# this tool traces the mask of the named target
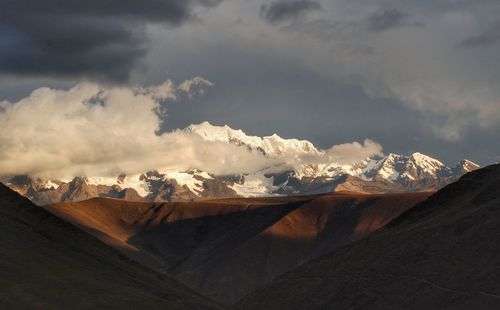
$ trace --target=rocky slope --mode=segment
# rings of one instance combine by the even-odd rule
[[[308,140],[284,139],[276,135],[265,137],[249,136],[240,130],[234,130],[227,126],[214,126],[206,122],[200,124],[187,126],[183,131],[198,135],[206,140],[234,144],[259,154],[278,160],[282,165],[248,174],[218,175],[192,168],[187,171],[150,171],[131,176],[103,177],[96,176],[78,177],[71,180],[48,180],[19,176],[9,181],[7,185],[40,205],[58,202],[79,201],[94,197],[106,197],[153,201],[191,201],[216,198],[251,197],[282,195],[326,193],[331,191],[348,190],[371,193],[411,191],[434,191],[456,180],[465,173],[480,167],[467,160],[462,161],[454,167],[448,167],[439,161],[420,153],[415,153],[408,156],[392,154],[382,157],[367,158],[361,161],[349,164],[342,164],[332,161],[320,164],[314,158],[324,158],[326,151],[318,149]],[[289,169],[289,161],[298,159],[301,164],[295,164],[295,169]]]
[[[219,309],[218,305],[204,298],[177,282],[145,268],[130,260],[91,236],[34,205],[30,201],[0,184],[0,308],[5,309],[181,309]]]
[[[150,203],[98,198],[80,202],[45,206],[50,212],[74,224],[145,265],[172,276],[203,294],[226,304],[230,304],[276,277],[304,262],[308,261],[361,238],[378,229],[402,212],[428,197],[431,193],[365,194],[344,192],[324,195],[264,198],[243,198],[194,202]]]
[[[386,227],[363,240],[343,247],[328,255],[300,267],[275,280],[269,285],[248,296],[237,304],[236,309],[498,309],[500,304],[500,190],[500,165],[496,164],[467,174],[457,182],[447,186],[422,203],[407,211]]]

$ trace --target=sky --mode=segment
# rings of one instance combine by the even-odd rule
[[[42,1],[32,0],[0,0],[0,119],[4,123],[0,131],[2,168],[12,167],[13,154],[29,153],[26,162],[42,154],[47,158],[57,158],[55,149],[69,147],[54,141],[78,137],[90,149],[109,142],[86,133],[99,129],[101,135],[116,138],[116,127],[122,127],[124,133],[146,130],[154,131],[157,136],[206,120],[217,125],[227,124],[253,135],[269,135],[276,133],[285,138],[307,139],[325,150],[334,145],[369,139],[381,145],[385,153],[409,154],[418,151],[437,158],[450,165],[465,157],[484,165],[500,161],[500,3],[496,0],[412,0],[404,1],[382,0],[156,0],[146,2],[135,0]],[[120,93],[140,107],[140,112],[119,100],[97,117],[97,109],[75,109],[75,94],[97,106],[109,103],[100,95]],[[71,157],[67,165],[76,163],[84,170],[80,156],[58,154]],[[121,116],[123,121],[116,120],[115,127],[105,126],[106,120]],[[81,153],[100,161],[99,156],[82,148]],[[161,95],[151,89],[161,86],[169,89]],[[66,132],[68,127],[80,128],[72,137]],[[156,141],[148,134],[148,139],[145,147]],[[142,113],[144,109],[154,109],[156,114]],[[145,118],[130,121],[134,113]],[[151,122],[142,128],[140,121]],[[141,157],[136,153],[128,159]]]

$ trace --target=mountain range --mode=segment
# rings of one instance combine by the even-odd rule
[[[203,171],[193,167],[185,171],[152,170],[133,175],[119,175],[114,177],[92,176],[76,176],[72,179],[45,179],[23,175],[15,176],[7,182],[7,186],[27,197],[37,204],[41,205],[62,202],[80,201],[95,197],[105,197],[144,201],[191,201],[220,198],[251,197],[315,194],[346,190],[368,193],[402,192],[413,191],[434,191],[456,180],[465,173],[478,169],[478,165],[468,160],[464,160],[450,168],[438,160],[418,152],[408,155],[389,154],[384,156],[373,156],[355,162],[341,163],[334,160],[319,163],[316,159],[325,155],[326,151],[319,149],[307,140],[284,139],[275,134],[267,137],[250,136],[239,130],[232,129],[228,126],[214,126],[207,122],[186,127],[183,132],[196,135],[207,141],[215,141],[236,145],[254,153],[277,160],[275,166],[250,173],[239,173],[227,175],[217,175],[209,171]],[[285,164],[291,158],[300,158],[300,162],[292,167]]]
[[[93,198],[85,201],[37,206],[24,197],[0,184],[0,245],[2,249],[0,304],[1,308],[135,308],[216,309],[230,305],[235,309],[478,309],[497,309],[500,302],[498,262],[500,258],[498,248],[500,165],[492,165],[469,173],[436,192],[370,194],[344,191],[312,195],[222,199],[191,202],[141,202],[107,198]],[[193,292],[188,287],[223,304],[218,304]]]

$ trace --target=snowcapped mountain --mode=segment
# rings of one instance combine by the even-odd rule
[[[425,191],[436,190],[456,180],[462,175],[480,167],[471,161],[463,160],[454,167],[448,167],[438,160],[421,153],[414,153],[409,156],[393,154],[381,157],[368,158],[351,164],[343,164],[332,161],[320,163],[314,160],[309,161],[306,159],[324,156],[326,152],[317,148],[310,141],[293,139],[284,139],[276,135],[262,137],[246,135],[242,130],[236,130],[227,126],[214,126],[207,122],[188,126],[183,131],[199,135],[206,140],[234,144],[245,148],[249,151],[277,159],[302,158],[294,169],[276,172],[277,168],[247,174],[225,175],[218,175],[192,168],[186,171],[159,171],[153,170],[134,175],[121,175],[116,177],[78,176],[71,180],[51,180],[33,179],[26,176],[15,176],[7,185],[38,204],[82,200],[94,197],[107,197],[137,200],[160,201],[190,201],[204,199],[321,193],[342,190],[369,192]]]
[[[430,177],[435,177],[448,169],[445,165],[439,161],[423,154],[419,153],[415,153],[410,156],[406,156],[394,154],[390,154],[381,160],[377,161],[372,161],[363,171],[363,177],[370,179],[386,179],[395,182],[405,180],[414,180],[432,176]]]
[[[230,143],[246,147],[250,150],[255,151],[260,151],[265,155],[274,156],[278,156],[286,154],[311,154],[315,155],[321,153],[312,143],[306,140],[288,139],[284,139],[276,134],[269,136],[262,137],[246,135],[242,130],[235,130],[226,125],[224,126],[215,126],[206,121],[199,124],[193,124],[185,128],[184,131],[194,133],[199,135],[204,139],[208,141],[216,141]]]
[[[480,166],[468,160],[462,160],[454,167],[452,169],[452,173],[456,175],[462,175],[468,172],[476,170],[480,168]]]

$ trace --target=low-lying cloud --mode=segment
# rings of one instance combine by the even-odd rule
[[[332,146],[328,151],[327,149],[327,154],[332,160],[341,164],[350,164],[358,162],[372,156],[377,155],[383,155],[383,147],[379,144],[369,139],[365,139],[362,144],[358,142],[346,143]]]
[[[182,97],[202,94],[202,89],[213,85],[209,80],[198,77],[176,85],[171,79],[159,85],[143,87],[104,86],[93,83],[81,83],[67,90],[39,88],[25,98],[13,103],[5,101],[0,102],[0,146],[0,176],[21,174],[58,178],[69,178],[77,175],[96,176],[115,176],[122,173],[129,174],[141,173],[149,170],[180,171],[195,168],[218,174],[249,173],[278,166],[284,170],[296,167],[306,159],[292,155],[281,158],[269,158],[258,152],[251,152],[246,148],[223,142],[204,141],[200,135],[179,130],[163,133],[157,133],[163,120],[161,107]],[[343,162],[363,159],[382,152],[381,146],[367,139],[363,144],[357,143],[337,145],[310,160],[327,163],[332,160]]]

